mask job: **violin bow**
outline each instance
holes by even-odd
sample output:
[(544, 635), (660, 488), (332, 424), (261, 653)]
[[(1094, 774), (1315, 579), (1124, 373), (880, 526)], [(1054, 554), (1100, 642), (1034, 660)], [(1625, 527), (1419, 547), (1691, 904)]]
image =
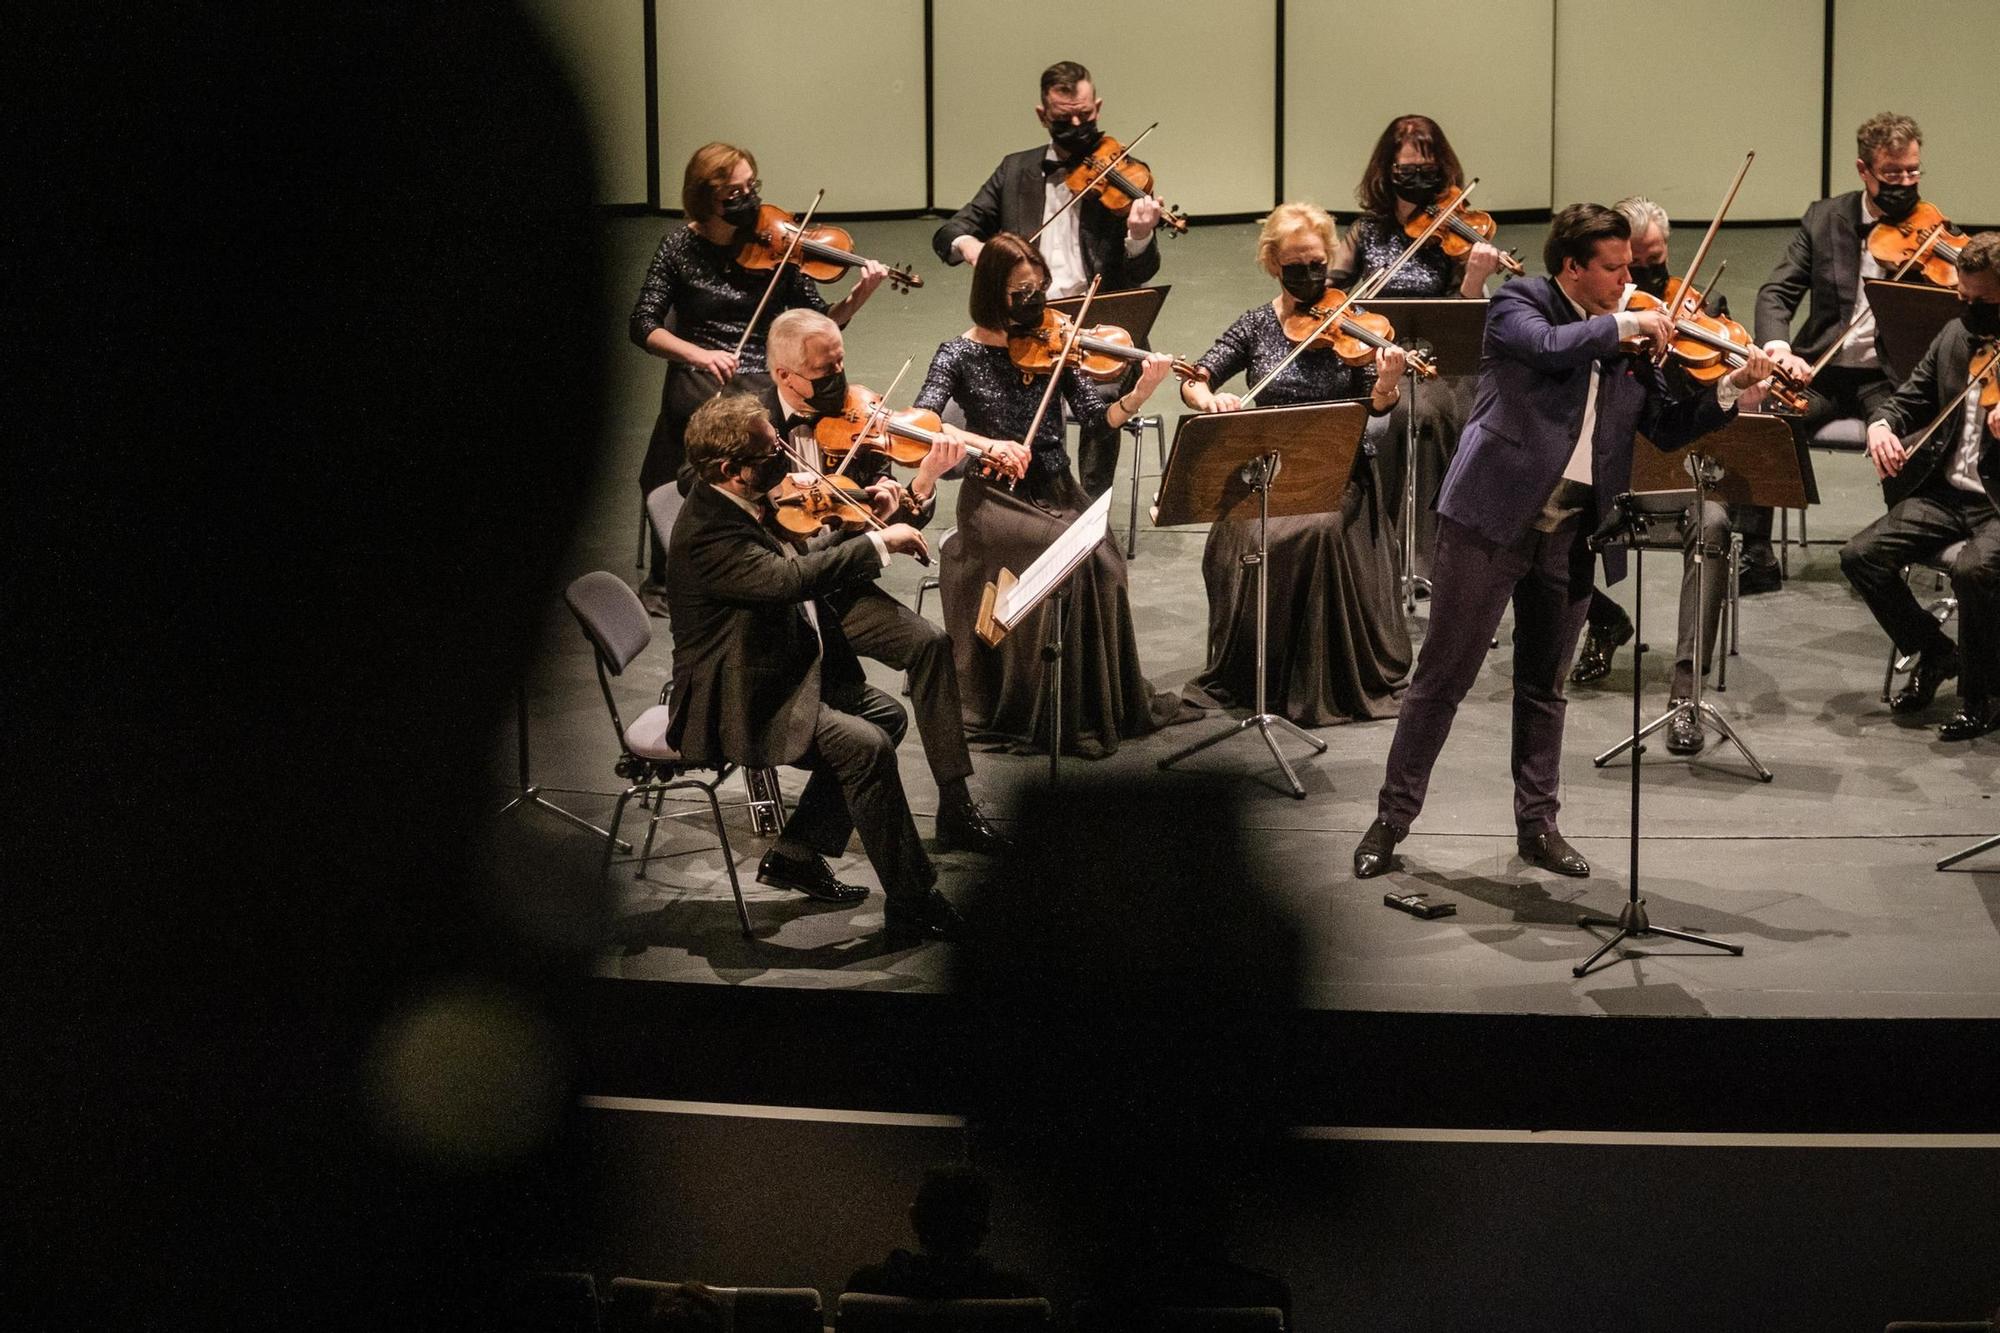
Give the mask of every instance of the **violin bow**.
[(1068, 359), (1085, 324), (1085, 319), (1103, 278), (1101, 274), (1093, 277), (1071, 326), (1060, 355), (1051, 370), (1050, 379), (1032, 420), (1021, 441), (1032, 451), (1032, 442), (1047, 411), (1061, 375), (1067, 367)]
[(1157, 120), (1126, 146), (1086, 185), (1083, 191), (1073, 193), (1071, 198), (1046, 219), (1028, 239), (1031, 244), (1058, 218), (1088, 193), (1091, 186), (1102, 180), (1111, 173), (1129, 156), (1139, 143), (1158, 126)]
[(825, 190), (821, 188), (800, 222), (780, 261), (774, 268), (772, 276), (733, 353), (739, 360), (750, 336), (774, 293), (776, 286), (785, 273), (786, 265), (791, 262), (804, 238), (812, 217), (824, 196)]
[(1350, 291), (1345, 300), (1324, 318), (1308, 337), (1298, 342), (1287, 356), (1242, 396), (1241, 401), (1244, 406), (1251, 406), (1260, 392), (1310, 347), (1317, 338), (1360, 301), (1380, 290), (1455, 212), (1465, 197), (1478, 182), (1476, 178), (1461, 191), (1454, 203), (1440, 211), (1419, 237), (1413, 239), (1396, 261), (1367, 283)]
[[(1676, 323), (1691, 306), (1690, 293), (1695, 292), (1695, 280), (1724, 218), (1732, 204), (1755, 158), (1755, 151), (1750, 149), (1732, 181), (1695, 254), (1683, 276), (1680, 292), (1669, 315)], [(1654, 364), (1663, 367), (1670, 354), (1670, 342), (1656, 349), (1653, 355)]]
[(836, 477), (844, 475), (849, 464), (860, 450), (861, 441), (865, 439), (869, 428), (888, 415), (888, 401), (912, 363), (913, 358), (906, 357), (905, 361), (885, 393), (879, 397), (869, 412), (856, 439), (854, 447), (850, 448), (832, 475)]
[(2000, 341), (1988, 339), (1979, 344), (1968, 359), (1968, 365), (1982, 350), (1991, 354), (1991, 360), (1976, 374), (1969, 374), (1966, 386), (1910, 441), (1905, 441), (1903, 446), (1906, 456), (1920, 448), (1939, 427), (1951, 418), (1959, 414), (1967, 397), (1983, 388), (1985, 380), (1995, 372), (1996, 366), (2000, 366)]
[[(1815, 376), (1828, 365), (1866, 325), (1873, 325), (1874, 313), (1872, 306), (1852, 317), (1837, 339), (1811, 364), (1810, 373)], [(1911, 256), (1889, 277), (1889, 281), (1899, 281), (1914, 267), (1921, 262), (1942, 237), (1944, 224), (1938, 224)]]

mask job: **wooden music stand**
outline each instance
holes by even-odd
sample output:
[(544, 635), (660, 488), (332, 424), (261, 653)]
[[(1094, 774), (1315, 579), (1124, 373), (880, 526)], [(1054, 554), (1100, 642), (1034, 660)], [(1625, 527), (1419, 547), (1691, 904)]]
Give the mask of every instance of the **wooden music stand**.
[(1318, 514), (1338, 509), (1368, 420), (1367, 404), (1348, 402), (1265, 408), (1181, 417), (1153, 517), (1159, 526), (1257, 517), (1259, 548), (1242, 562), (1257, 569), (1257, 616), (1254, 706), (1252, 715), (1159, 761), (1161, 769), (1253, 728), (1261, 734), (1296, 799), (1307, 794), (1277, 743), (1273, 728), (1281, 728), (1323, 754), (1327, 745), (1286, 718), (1267, 712), (1268, 636), (1268, 520), (1273, 514), (1282, 517)]
[(1877, 325), (1876, 349), (1884, 370), (1895, 382), (1906, 380), (1943, 326), (1959, 316), (1962, 307), (1954, 291), (1926, 284), (1869, 279), (1863, 285)]
[(1051, 724), (1049, 760), (1050, 786), (1057, 784), (1062, 743), (1064, 630), (1069, 579), (1108, 536), (1109, 492), (1101, 496), (1018, 576), (1004, 568), (984, 587), (974, 630), (983, 642), (995, 647), (1049, 597), (1056, 598), (1049, 640), (1043, 650)]
[[(1475, 374), (1482, 352), (1485, 317), (1490, 303), (1485, 299), (1421, 299), (1403, 298), (1366, 301), (1366, 310), (1388, 317), (1396, 332), (1396, 342), (1407, 348), (1427, 352), (1443, 377)], [(1416, 443), (1416, 372), (1412, 370), (1406, 373), (1403, 487), (1399, 510), (1401, 574), (1400, 585), (1407, 616), (1415, 613), (1419, 586), (1428, 597), (1431, 583), (1415, 573), (1417, 496)]]

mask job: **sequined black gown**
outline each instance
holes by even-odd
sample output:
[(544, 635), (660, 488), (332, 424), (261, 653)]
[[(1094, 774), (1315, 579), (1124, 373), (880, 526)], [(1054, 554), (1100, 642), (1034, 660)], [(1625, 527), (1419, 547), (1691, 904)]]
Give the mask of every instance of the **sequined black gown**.
[[(1472, 370), (1418, 383), (1415, 394), (1417, 570), (1428, 576), (1435, 529), (1434, 505), (1441, 482), (1469, 413), (1477, 376)], [(1410, 242), (1394, 218), (1365, 213), (1350, 226), (1346, 236), (1354, 256), (1352, 268), (1335, 269), (1330, 278), (1332, 285), (1345, 289), (1393, 264)], [(1428, 244), (1388, 281), (1380, 296), (1396, 298), (1458, 298), (1465, 266), (1447, 257), (1440, 246)], [(1393, 431), (1384, 439), (1377, 462), (1385, 510), (1399, 534), (1406, 473), (1404, 419), (1400, 410)]]
[[(768, 270), (748, 270), (733, 262), (734, 246), (714, 244), (686, 225), (674, 228), (661, 240), (629, 319), (628, 337), (643, 350), (651, 332), (662, 327), (703, 348), (733, 350), (772, 277)], [(640, 475), (641, 496), (675, 480), (684, 457), (684, 428), (693, 411), (718, 392), (719, 384), (711, 375), (678, 362), (671, 362), (663, 380), (661, 404)], [(746, 341), (731, 388), (762, 394), (769, 390), (764, 335), (774, 317), (788, 308), (805, 307), (824, 312), (828, 308), (815, 283), (791, 266), (779, 281), (753, 335)], [(664, 551), (657, 536), (652, 541), (652, 578), (658, 582), (663, 575)]]
[[(1031, 444), (1033, 458), (1026, 477), (1012, 492), (1002, 483), (969, 474), (959, 489), (956, 530), (942, 547), (939, 577), (945, 625), (952, 639), (968, 731), (975, 741), (1020, 753), (1048, 752), (1050, 727), (1042, 650), (1049, 637), (1053, 600), (1011, 631), (996, 648), (987, 646), (974, 632), (983, 589), (1004, 568), (1020, 574), (1091, 502), (1070, 469), (1058, 404), (1052, 404)], [(1141, 670), (1130, 608), (1125, 561), (1115, 542), (1105, 541), (1071, 578), (1064, 658), (1063, 752), (1095, 758), (1114, 753), (1121, 740), (1153, 731), (1183, 714), (1175, 695), (1156, 693)], [(948, 400), (959, 403), (971, 432), (1001, 440), (1020, 440), (1035, 413), (1047, 380), (1023, 381), (1004, 347), (984, 345), (962, 336), (940, 345), (915, 402), (920, 407), (941, 412)], [(1102, 424), (1109, 403), (1076, 377), (1065, 374), (1060, 391), (1073, 416), (1087, 427)]]
[[(1367, 448), (1390, 434), (1391, 416), (1371, 417), (1361, 453), (1336, 511), (1269, 520), (1267, 708), (1305, 727), (1394, 716), (1412, 664), (1412, 648), (1396, 575), (1395, 538)], [(1202, 561), (1209, 608), (1208, 665), (1183, 691), (1187, 701), (1206, 708), (1254, 705), (1257, 577), (1241, 561), (1256, 550), (1259, 524), (1254, 520), (1223, 520), (1212, 525)], [(1272, 307), (1265, 303), (1242, 315), (1197, 363), (1210, 371), (1212, 389), (1241, 374), (1257, 382), (1293, 350)], [(1263, 406), (1367, 397), (1372, 386), (1373, 370), (1349, 368), (1324, 348), (1305, 352), (1258, 396)]]

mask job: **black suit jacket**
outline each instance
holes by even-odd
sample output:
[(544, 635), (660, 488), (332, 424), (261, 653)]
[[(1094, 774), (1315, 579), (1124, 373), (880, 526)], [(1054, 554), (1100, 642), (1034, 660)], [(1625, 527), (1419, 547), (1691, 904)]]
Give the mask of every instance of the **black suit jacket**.
[[(948, 265), (962, 262), (951, 246), (959, 236), (971, 236), (983, 242), (1004, 230), (1027, 238), (1041, 228), (1046, 199), (1046, 178), (1042, 167), (1047, 145), (1007, 155), (971, 201), (950, 218), (933, 235), (933, 249)], [(1139, 256), (1127, 259), (1124, 251), (1126, 219), (1109, 211), (1092, 195), (1072, 206), (1081, 214), (1079, 229), (1085, 275), (1103, 277), (1102, 291), (1124, 290), (1148, 283), (1157, 273), (1160, 265), (1157, 230)]]
[(872, 541), (842, 535), (816, 539), (808, 552), (793, 557), (767, 528), (709, 485), (696, 485), (676, 518), (668, 547), (668, 594), (674, 644), (668, 740), (693, 764), (726, 761), (752, 768), (796, 762), (811, 744), (824, 694), (862, 679), (860, 666), (831, 609), (820, 609), (817, 636), (801, 604), (878, 576), (883, 565)]
[[(1977, 344), (1960, 319), (1953, 319), (1936, 335), (1919, 363), (1878, 415), (1904, 441), (1935, 419), (1945, 404), (1957, 397), (1967, 384), (1970, 358)], [(1939, 471), (1957, 448), (1962, 435), (1961, 419), (1956, 414), (1937, 428), (1896, 476), (1883, 481), (1885, 496), (1891, 505), (1917, 491)], [(1994, 436), (1982, 422), (1978, 472), (1990, 498), (2000, 493), (2000, 455)]]
[[(1862, 191), (1856, 190), (1809, 205), (1781, 260), (1756, 295), (1753, 333), (1759, 344), (1781, 339), (1790, 343), (1797, 355), (1811, 361), (1824, 352), (1852, 318), (1858, 284), (1863, 212)], [(1791, 333), (1792, 317), (1807, 294), (1811, 296), (1805, 321), (1794, 338)], [(1860, 335), (1872, 341), (1873, 333)]]

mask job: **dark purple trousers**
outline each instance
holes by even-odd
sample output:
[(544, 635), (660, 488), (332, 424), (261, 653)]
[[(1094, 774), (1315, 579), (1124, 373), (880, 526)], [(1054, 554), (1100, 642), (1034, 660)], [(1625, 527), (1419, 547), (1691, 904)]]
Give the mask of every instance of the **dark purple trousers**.
[(1554, 829), (1559, 805), (1561, 749), (1566, 701), (1564, 687), (1588, 608), (1595, 559), (1586, 547), (1584, 520), (1573, 519), (1551, 534), (1530, 529), (1511, 545), (1500, 545), (1440, 514), (1433, 562), (1430, 625), (1411, 683), (1403, 698), (1377, 807), (1381, 819), (1408, 829), (1421, 811), (1433, 766), (1448, 736), (1459, 704), (1477, 679), (1505, 607), (1511, 598), (1515, 611), (1512, 759), (1517, 827), (1523, 835)]

